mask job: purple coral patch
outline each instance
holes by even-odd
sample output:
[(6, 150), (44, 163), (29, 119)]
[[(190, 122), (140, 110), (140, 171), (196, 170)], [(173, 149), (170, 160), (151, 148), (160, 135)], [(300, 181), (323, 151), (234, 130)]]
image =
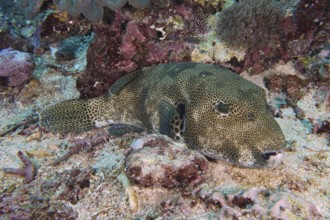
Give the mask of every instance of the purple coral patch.
[(10, 49), (5, 49), (0, 51), (0, 77), (2, 78), (3, 84), (7, 85), (8, 86), (19, 86), (23, 84), (28, 80), (30, 79), (32, 75), (32, 71), (34, 70), (34, 62), (32, 57), (29, 53), (22, 52), (8, 48)]

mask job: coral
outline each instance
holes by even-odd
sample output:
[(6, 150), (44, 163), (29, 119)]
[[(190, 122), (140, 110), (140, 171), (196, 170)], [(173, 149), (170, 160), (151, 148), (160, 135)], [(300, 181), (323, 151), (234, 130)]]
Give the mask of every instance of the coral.
[(53, 165), (58, 165), (62, 162), (65, 161), (73, 155), (77, 153), (81, 150), (86, 148), (86, 150), (90, 149), (94, 146), (101, 143), (105, 142), (109, 135), (108, 133), (99, 133), (92, 137), (88, 137), (84, 139), (76, 139), (71, 141), (74, 143), (74, 146), (70, 148), (68, 152), (67, 152), (63, 155), (57, 158), (53, 163)]
[(326, 120), (325, 120), (321, 122), (315, 122), (314, 120), (313, 127), (314, 125), (312, 132), (312, 133), (317, 134), (324, 133), (329, 135), (330, 133), (330, 122)]
[(71, 19), (67, 22), (62, 22), (56, 13), (48, 15), (46, 19), (42, 22), (40, 34), (41, 42), (43, 44), (51, 43), (66, 39), (72, 36), (81, 35), (86, 35), (90, 34), (92, 28), (90, 23), (82, 19), (81, 20), (77, 19)]
[(11, 125), (6, 128), (6, 130), (0, 132), (0, 137), (3, 137), (9, 133), (14, 131), (19, 128), (22, 127), (28, 126), (39, 121), (38, 117), (35, 115), (31, 115), (29, 116), (23, 120)]
[(58, 7), (62, 10), (68, 11), (69, 14), (74, 17), (78, 17), (82, 12), (88, 20), (94, 21), (98, 21), (102, 18), (103, 14), (103, 8), (102, 1), (78, 0), (80, 1), (74, 0), (55, 0), (54, 3), (58, 5)]
[[(323, 64), (319, 62), (315, 62), (308, 68), (301, 63), (306, 63), (302, 60), (310, 59), (311, 51), (320, 51), (329, 40), (330, 22), (330, 4), (328, 0), (315, 1), (303, 0), (298, 3), (290, 6), (284, 6), (287, 11), (286, 15), (282, 16), (278, 23), (277, 29), (278, 31), (276, 38), (270, 38), (268, 43), (261, 47), (250, 48), (245, 58), (244, 69), (249, 69), (251, 72), (258, 73), (270, 67), (275, 63), (282, 61), (286, 62), (293, 58), (298, 57), (298, 67), (302, 72), (306, 72), (312, 75), (316, 76), (321, 68), (326, 69)], [(321, 70), (320, 72), (325, 72)]]
[[(211, 32), (205, 35), (205, 41), (197, 44), (191, 54), (191, 58), (193, 62), (215, 62), (227, 68), (232, 69), (236, 72), (241, 72), (242, 64), (241, 64), (244, 60), (245, 53), (242, 51), (234, 50), (225, 46), (223, 42), (222, 42)], [(237, 65), (231, 65), (236, 62)]]
[(236, 190), (230, 189), (229, 192), (226, 188), (213, 190), (206, 185), (202, 185), (197, 187), (192, 194), (202, 200), (206, 203), (210, 203), (220, 205), (220, 210), (216, 212), (216, 216), (221, 219), (230, 217), (234, 219), (249, 215), (260, 218), (269, 217), (276, 219), (289, 219), (290, 217), (293, 219), (299, 218), (308, 219), (316, 219), (323, 218), (316, 206), (311, 202), (300, 197), (288, 190), (286, 191), (280, 191), (274, 192), (263, 189), (257, 187), (244, 190)]
[(90, 185), (90, 181), (91, 175), (95, 174), (94, 173), (94, 169), (90, 168), (85, 169), (81, 169), (75, 168), (76, 169), (67, 170), (63, 173), (61, 173), (63, 180), (61, 186), (58, 188), (61, 190), (57, 195), (59, 200), (69, 201), (72, 204), (76, 204), (84, 195), (84, 189), (89, 187)]
[(313, 98), (317, 103), (317, 105), (318, 107), (326, 112), (330, 112), (330, 85), (326, 83), (324, 85), (320, 85), (320, 86), (315, 93), (314, 97)]
[(220, 39), (226, 43), (230, 47), (247, 49), (257, 47), (259, 48), (265, 46), (272, 39), (276, 38), (278, 33), (278, 27), (281, 17), (283, 16), (282, 9), (271, 0), (244, 0), (225, 9), (219, 14), (216, 30)]
[[(103, 7), (107, 7), (113, 10), (117, 10), (123, 7), (127, 2), (127, 0), (98, 0), (94, 1), (88, 0), (55, 0), (54, 3), (58, 5), (58, 7), (62, 10), (66, 10), (71, 16), (76, 17), (80, 15), (82, 13), (88, 20), (93, 21), (98, 21), (102, 19), (104, 10)], [(142, 9), (146, 7), (150, 4), (150, 0), (128, 0), (129, 4), (136, 8)]]
[(51, 5), (50, 8), (52, 8), (54, 11), (54, 15), (53, 13), (54, 18), (58, 19), (61, 22), (67, 22), (69, 19), (69, 15), (67, 11), (61, 11), (58, 7), (58, 6), (54, 4), (55, 5)]
[(36, 169), (32, 161), (25, 156), (22, 151), (18, 151), (17, 155), (24, 165), (24, 168), (8, 168), (4, 169), (4, 172), (9, 174), (20, 175), (24, 177), (25, 179), (25, 183), (29, 183), (34, 180), (34, 178), (36, 174)]
[(130, 204), (130, 208), (132, 212), (136, 212), (138, 208), (138, 203), (137, 196), (135, 191), (131, 185), (131, 184), (128, 178), (125, 173), (121, 173), (117, 178), (117, 179), (122, 185), (124, 189), (125, 193), (128, 198), (129, 204)]
[(77, 36), (70, 37), (58, 43), (57, 42), (57, 47), (51, 47), (53, 51), (52, 52), (56, 58), (57, 61), (66, 61), (71, 60), (76, 58), (76, 54), (80, 47), (80, 46), (85, 44), (86, 42), (87, 41), (83, 35), (75, 35)]
[(132, 149), (127, 156), (126, 161), (126, 172), (129, 178), (134, 182), (146, 186), (162, 186), (164, 187), (187, 186), (202, 182), (208, 167), (208, 163), (205, 157), (198, 152), (189, 149), (183, 144), (176, 143), (167, 137), (163, 136), (148, 135), (132, 143)]
[(190, 24), (189, 22), (189, 27), (192, 33), (200, 34), (204, 34), (209, 31), (208, 30), (207, 17), (201, 8), (199, 8), (193, 12), (192, 18)]
[(33, 59), (31, 55), (27, 53), (18, 51), (17, 50), (13, 50), (9, 48), (10, 49), (5, 49), (0, 51), (0, 82), (3, 81), (3, 85), (4, 84), (8, 86), (19, 86), (23, 84), (28, 80), (30, 79), (32, 75), (32, 71), (34, 70), (34, 63)]
[(287, 98), (294, 102), (295, 103), (305, 95), (306, 91), (304, 88), (309, 84), (311, 80), (305, 78), (300, 75), (287, 75), (279, 71), (273, 71), (268, 71), (267, 77), (266, 75), (264, 79), (265, 83), (265, 84), (269, 91), (276, 92), (278, 93), (283, 92), (286, 94)]
[(85, 192), (90, 186), (90, 180), (94, 170), (90, 168), (82, 169), (72, 168), (74, 169), (67, 169), (62, 173), (54, 173), (46, 179), (43, 179), (19, 186), (12, 190), (5, 190), (0, 195), (0, 214), (2, 219), (66, 219), (70, 220), (77, 219), (78, 213), (68, 202), (74, 204), (85, 196)]
[[(96, 1), (88, 0), (54, 0), (53, 2), (57, 5), (60, 10), (66, 11), (73, 17), (78, 17), (82, 13), (88, 20), (93, 21), (98, 21), (102, 19), (104, 10), (103, 7), (107, 7), (113, 10), (117, 10), (123, 7), (127, 2), (134, 7), (140, 9), (144, 9), (150, 4), (150, 0), (94, 0)], [(36, 16), (40, 9), (46, 1), (44, 0), (18, 0), (16, 3), (17, 8), (23, 11), (25, 15), (28, 19), (32, 19)], [(64, 14), (60, 15), (59, 19), (63, 19), (66, 20), (66, 16), (64, 12)]]
[(18, 0), (16, 3), (17, 7), (23, 11), (25, 15), (28, 19), (32, 19), (36, 16), (43, 4), (44, 4), (45, 0)]
[(94, 41), (90, 45), (87, 52), (87, 65), (86, 70), (79, 78), (77, 82), (77, 87), (83, 97), (98, 96), (104, 93), (111, 84), (123, 75), (122, 72), (127, 73), (137, 68), (137, 65), (133, 62), (124, 58), (119, 52), (119, 47), (121, 44), (121, 27), (122, 17), (120, 13), (116, 13), (114, 20), (110, 26), (102, 24), (94, 26)]
[(167, 62), (177, 62), (190, 61), (190, 53), (191, 49), (189, 44), (184, 40), (189, 35), (181, 36), (180, 30), (175, 30), (167, 35), (165, 39), (161, 40), (158, 35), (161, 34), (161, 28), (151, 28), (155, 21), (151, 15), (142, 21), (135, 21), (130, 17), (119, 12), (116, 12), (110, 25), (104, 24), (100, 24), (94, 25), (94, 40), (89, 46), (87, 54), (87, 64), (86, 71), (78, 78), (77, 87), (82, 97), (94, 97), (103, 94), (116, 80), (130, 72), (141, 67)]
[(284, 45), (279, 46), (276, 44), (268, 46), (261, 48), (261, 49), (257, 47), (255, 48), (251, 48), (251, 50), (247, 53), (246, 53), (244, 62), (243, 69), (247, 70), (252, 74), (257, 74), (272, 67), (272, 65), (281, 61), (285, 62), (289, 60), (292, 56), (288, 50)]
[(147, 7), (150, 3), (150, 0), (128, 0), (128, 3), (134, 7), (136, 8), (143, 9)]
[(322, 26), (329, 22), (330, 16), (330, 2), (326, 0), (322, 0), (314, 2), (315, 1), (307, 0), (300, 0), (296, 10), (297, 28), (295, 32), (295, 36), (299, 37), (303, 35), (310, 35), (305, 37), (309, 38), (310, 37), (322, 28)]
[(272, 194), (269, 198), (270, 204), (271, 204), (269, 208), (270, 212), (270, 216), (277, 219), (287, 219), (291, 217), (300, 218), (313, 219), (317, 219), (322, 218), (322, 215), (314, 204), (290, 192), (279, 192)]
[(142, 44), (146, 41), (146, 37), (141, 33), (136, 23), (132, 21), (130, 21), (127, 25), (126, 29), (126, 33), (123, 37), (122, 41), (126, 43), (124, 44), (123, 44), (117, 49), (119, 49), (119, 53), (123, 55), (125, 57), (123, 58), (131, 59), (137, 52), (138, 46), (136, 45)]
[(0, 36), (1, 40), (0, 45), (0, 50), (2, 50), (8, 48), (8, 47), (13, 49), (15, 50), (19, 50), (24, 52), (31, 51), (33, 47), (33, 46), (29, 40), (23, 38), (13, 34), (9, 31), (3, 31), (5, 32), (0, 32)]

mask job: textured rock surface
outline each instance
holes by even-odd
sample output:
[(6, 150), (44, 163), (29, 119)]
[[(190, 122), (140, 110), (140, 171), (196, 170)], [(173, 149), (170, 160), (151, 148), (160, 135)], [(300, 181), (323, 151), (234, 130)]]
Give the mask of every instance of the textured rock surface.
[(208, 163), (205, 157), (198, 152), (188, 149), (186, 145), (175, 142), (165, 136), (160, 136), (150, 135), (134, 141), (132, 145), (132, 149), (127, 156), (126, 163), (126, 171), (130, 179), (136, 183), (146, 186), (158, 186), (169, 187), (193, 185), (202, 181), (208, 167)]
[(27, 53), (18, 51), (16, 50), (9, 49), (5, 49), (0, 51), (0, 83), (9, 86), (19, 86), (25, 83), (25, 82), (31, 78), (33, 69), (34, 69), (34, 63), (33, 59), (31, 55)]

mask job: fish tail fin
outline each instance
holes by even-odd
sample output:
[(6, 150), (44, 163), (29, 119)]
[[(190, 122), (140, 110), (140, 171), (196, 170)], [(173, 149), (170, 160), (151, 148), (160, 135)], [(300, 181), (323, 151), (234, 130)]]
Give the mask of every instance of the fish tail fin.
[(103, 97), (97, 97), (99, 98), (87, 99), (80, 99), (70, 100), (64, 101), (49, 107), (42, 111), (39, 116), (40, 126), (44, 128), (49, 131), (56, 132), (77, 132), (86, 131), (96, 127), (96, 122), (103, 119), (103, 108), (105, 103)]

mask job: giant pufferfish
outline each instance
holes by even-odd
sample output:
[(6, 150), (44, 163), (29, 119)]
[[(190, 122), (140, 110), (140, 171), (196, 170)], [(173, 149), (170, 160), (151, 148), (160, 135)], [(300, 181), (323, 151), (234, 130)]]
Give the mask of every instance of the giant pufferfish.
[(274, 167), (280, 164), (283, 157), (283, 150), (285, 146), (285, 141), (283, 133), (268, 108), (264, 89), (234, 73), (229, 70), (215, 65), (196, 63), (172, 63), (148, 67), (125, 76), (114, 83), (109, 89), (107, 94), (96, 98), (69, 100), (56, 104), (47, 108), (40, 113), (40, 125), (47, 130), (55, 132), (76, 132), (85, 131), (93, 128), (119, 124), (144, 129), (150, 132), (156, 132), (167, 135), (178, 141), (184, 141), (190, 148), (198, 150), (206, 156), (213, 159), (226, 161), (242, 167)]

